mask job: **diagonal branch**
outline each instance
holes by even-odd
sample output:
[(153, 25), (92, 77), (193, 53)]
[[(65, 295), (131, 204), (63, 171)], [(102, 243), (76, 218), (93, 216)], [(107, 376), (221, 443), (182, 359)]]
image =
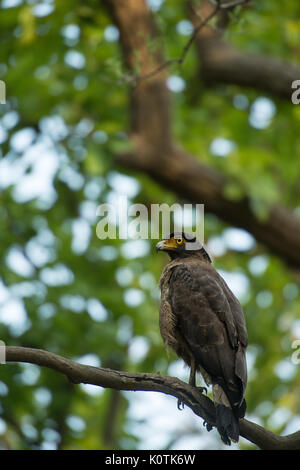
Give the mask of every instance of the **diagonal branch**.
[[(215, 412), (213, 402), (206, 396), (200, 393), (198, 389), (189, 385), (174, 377), (164, 376), (160, 374), (134, 373), (90, 366), (79, 364), (71, 360), (45, 350), (22, 347), (9, 346), (5, 348), (7, 362), (25, 362), (49, 368), (63, 374), (72, 382), (77, 384), (82, 383), (95, 385), (116, 390), (145, 391), (149, 391), (158, 392), (173, 396), (181, 401), (193, 411), (197, 415), (213, 426), (215, 425)], [(270, 431), (256, 424), (245, 419), (240, 419), (240, 435), (252, 442), (256, 444), (262, 449), (289, 449), (291, 450), (300, 449), (300, 431), (288, 436), (278, 436)]]
[[(280, 205), (271, 208), (268, 219), (263, 221), (259, 219), (252, 208), (250, 199), (246, 197), (236, 202), (225, 197), (226, 178), (216, 171), (199, 163), (194, 157), (178, 147), (173, 141), (171, 130), (171, 117), (170, 96), (167, 88), (165, 71), (161, 70), (150, 79), (140, 81), (137, 86), (131, 88), (131, 133), (130, 138), (135, 150), (131, 153), (119, 155), (116, 160), (124, 167), (144, 172), (156, 181), (185, 199), (195, 203), (204, 203), (206, 211), (211, 212), (230, 224), (246, 229), (260, 242), (266, 245), (272, 252), (280, 257), (290, 266), (296, 269), (300, 269), (300, 221), (292, 211)], [(130, 71), (134, 71), (138, 62), (140, 75), (144, 76), (150, 73), (164, 63), (162, 50), (151, 53), (144, 38), (155, 39), (157, 35), (153, 17), (144, 0), (105, 0), (108, 9), (120, 32), (120, 38), (125, 62)]]
[[(196, 50), (201, 64), (200, 74), (205, 83), (210, 86), (217, 83), (222, 83), (231, 84), (258, 89), (278, 97), (291, 100), (292, 88), (291, 90), (292, 82), (300, 78), (300, 67), (282, 60), (275, 59), (264, 55), (247, 53), (234, 48), (222, 40), (218, 31), (208, 25), (205, 29), (200, 28), (199, 33), (195, 39)], [(194, 9), (192, 0), (188, 0), (187, 2), (190, 13), (190, 18), (195, 28), (202, 24), (199, 18), (208, 15), (215, 9), (210, 0), (202, 0), (199, 11)], [(236, 2), (225, 4), (228, 8), (236, 6)]]

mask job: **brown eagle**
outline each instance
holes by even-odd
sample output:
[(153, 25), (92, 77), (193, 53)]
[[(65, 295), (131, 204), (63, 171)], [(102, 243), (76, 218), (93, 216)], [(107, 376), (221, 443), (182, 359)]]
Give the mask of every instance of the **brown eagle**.
[(216, 411), (216, 425), (224, 443), (230, 445), (231, 441), (237, 442), (239, 438), (239, 429), (238, 418), (244, 416), (246, 409), (244, 396), (247, 380), (247, 371), (245, 353), (247, 345), (247, 333), (243, 311), (240, 304), (223, 279), (213, 267), (209, 255), (196, 238), (184, 233), (171, 233), (156, 245), (156, 249), (167, 252), (171, 259), (164, 269), (160, 281), (161, 296), (160, 315), (160, 329), (165, 345), (172, 348), (179, 357), (183, 359), (190, 368), (189, 384), (196, 387), (195, 372), (200, 371), (207, 385), (212, 384), (213, 399)]

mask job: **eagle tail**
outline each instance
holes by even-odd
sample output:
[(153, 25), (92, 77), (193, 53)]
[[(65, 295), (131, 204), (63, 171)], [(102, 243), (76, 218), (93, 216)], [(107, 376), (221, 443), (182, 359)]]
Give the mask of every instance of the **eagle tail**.
[(226, 394), (223, 389), (219, 384), (213, 384), (213, 396), (216, 412), (216, 425), (219, 433), (223, 442), (227, 445), (231, 445), (231, 441), (238, 442), (239, 438), (239, 426), (238, 415), (235, 409), (233, 409), (228, 399)]
[(238, 442), (239, 438), (239, 425), (238, 420), (232, 408), (218, 403), (215, 407), (216, 409), (216, 425), (222, 440), (226, 445), (231, 445), (231, 441)]

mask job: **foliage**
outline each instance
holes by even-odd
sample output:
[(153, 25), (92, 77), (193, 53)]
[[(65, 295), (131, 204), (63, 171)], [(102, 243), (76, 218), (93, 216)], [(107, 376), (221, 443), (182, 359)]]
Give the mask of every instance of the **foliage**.
[[(1, 262), (0, 267), (0, 337), (6, 344), (41, 348), (96, 365), (133, 371), (171, 373), (177, 363), (174, 355), (167, 358), (158, 329), (158, 280), (165, 260), (155, 254), (155, 241), (133, 242), (119, 239), (102, 241), (96, 237), (96, 207), (123, 192), (133, 201), (146, 204), (176, 201), (176, 197), (143, 175), (127, 175), (114, 164), (114, 153), (126, 147), (129, 116), (128, 86), (117, 39), (119, 34), (104, 8), (97, 1), (27, 2), (2, 0), (0, 23), (0, 77), (7, 85), (7, 105), (0, 105), (0, 140), (1, 146), (0, 175)], [(205, 163), (231, 177), (226, 189), (228, 197), (239, 198), (247, 193), (258, 215), (265, 217), (271, 204), (279, 202), (299, 210), (299, 108), (290, 103), (265, 97), (263, 108), (256, 110), (262, 98), (257, 91), (228, 86), (206, 89), (197, 75), (198, 67), (195, 54), (191, 49), (182, 67), (171, 67), (169, 76), (180, 76), (184, 81), (184, 91), (173, 93), (174, 129), (178, 141)], [(241, 231), (233, 231), (213, 215), (205, 214), (205, 237), (217, 266), (241, 295), (249, 332), (249, 384), (247, 390), (248, 413), (275, 432), (294, 430), (300, 413), (299, 388), (300, 368), (291, 362), (292, 342), (299, 334), (299, 286), (294, 274), (280, 261), (253, 240)], [(137, 436), (127, 407), (136, 396), (70, 384), (57, 373), (28, 365), (11, 364), (1, 367), (0, 439), (2, 447), (23, 449), (56, 447), (67, 449), (135, 448), (143, 445), (143, 436)], [(263, 0), (241, 14), (243, 20), (233, 17), (225, 38), (242, 49), (294, 60), (299, 59), (299, 5), (291, 0), (282, 5)], [(178, 57), (188, 38), (177, 27), (187, 17), (181, 1), (165, 0), (155, 13), (168, 57)], [(217, 137), (233, 144), (231, 150), (222, 157), (222, 145), (216, 146)], [(198, 447), (205, 431), (191, 426), (199, 437)], [(220, 446), (216, 433), (213, 447)], [(174, 421), (178, 412), (174, 401)]]

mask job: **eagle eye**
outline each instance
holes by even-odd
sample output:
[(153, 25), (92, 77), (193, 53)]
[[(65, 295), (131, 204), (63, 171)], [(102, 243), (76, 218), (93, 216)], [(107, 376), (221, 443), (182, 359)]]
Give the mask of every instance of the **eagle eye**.
[(183, 238), (178, 238), (176, 239), (177, 245), (182, 245), (184, 241)]

